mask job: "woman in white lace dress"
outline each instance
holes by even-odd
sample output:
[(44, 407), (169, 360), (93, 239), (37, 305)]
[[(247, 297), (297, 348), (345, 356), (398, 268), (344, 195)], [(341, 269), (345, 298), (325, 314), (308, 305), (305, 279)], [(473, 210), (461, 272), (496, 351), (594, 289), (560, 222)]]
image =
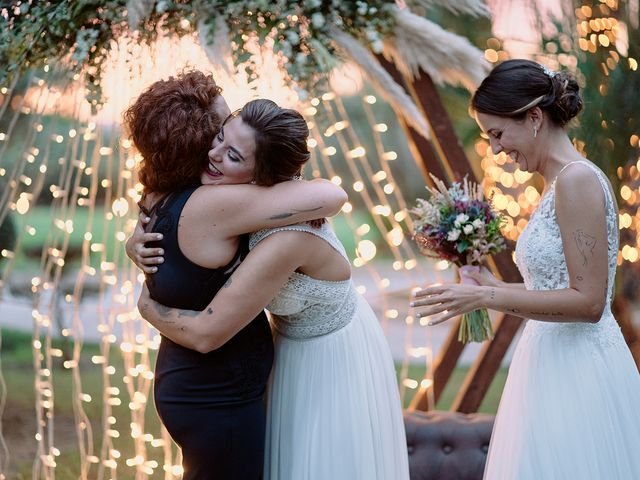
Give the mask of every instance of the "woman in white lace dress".
[[(222, 288), (208, 306), (201, 312), (170, 309), (151, 300), (146, 289), (139, 300), (139, 308), (145, 319), (176, 343), (201, 352), (208, 352), (221, 347), (267, 306), (272, 315), (275, 349), (275, 357), (268, 397), (265, 463), (265, 480), (408, 480), (408, 458), (401, 406), (392, 357), (377, 318), (368, 304), (356, 291), (351, 280), (350, 263), (342, 245), (327, 222), (317, 226), (302, 224), (259, 231), (251, 236), (249, 254), (233, 274), (228, 285)], [(223, 140), (229, 149), (235, 148), (232, 137)], [(261, 159), (256, 155), (256, 170)]]
[(575, 150), (563, 127), (582, 107), (577, 83), (567, 74), (548, 70), (537, 63), (525, 60), (511, 60), (498, 65), (483, 82), (471, 101), (479, 126), (488, 136), (494, 154), (504, 152), (516, 162), (521, 170), (540, 173), (547, 184), (540, 203), (517, 242), (516, 259), (525, 284), (511, 284), (499, 281), (485, 270), (475, 277), (482, 286), (446, 285), (428, 288), (417, 293), (418, 315), (431, 317), (430, 324), (435, 324), (482, 306), (529, 319), (514, 354), (498, 411), (485, 470), (485, 480), (557, 480), (580, 479), (632, 480), (640, 477), (640, 376), (611, 309), (618, 248), (617, 207), (611, 186), (602, 171)]

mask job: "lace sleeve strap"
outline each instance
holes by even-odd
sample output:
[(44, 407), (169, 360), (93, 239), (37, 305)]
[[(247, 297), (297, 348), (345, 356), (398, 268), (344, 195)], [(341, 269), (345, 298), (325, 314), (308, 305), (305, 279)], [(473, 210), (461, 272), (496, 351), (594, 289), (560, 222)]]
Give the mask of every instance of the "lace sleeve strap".
[(307, 223), (301, 223), (277, 228), (260, 230), (252, 234), (249, 243), (249, 248), (252, 249), (262, 240), (275, 233), (283, 231), (297, 231), (312, 234), (323, 239), (342, 255), (348, 262), (349, 260), (345, 250), (342, 244), (335, 235), (328, 222), (326, 222), (318, 228), (312, 226)]

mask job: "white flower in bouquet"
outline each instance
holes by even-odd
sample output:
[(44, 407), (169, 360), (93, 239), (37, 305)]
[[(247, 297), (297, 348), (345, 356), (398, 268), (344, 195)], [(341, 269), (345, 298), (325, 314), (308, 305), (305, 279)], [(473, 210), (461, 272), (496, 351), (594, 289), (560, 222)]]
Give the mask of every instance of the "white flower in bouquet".
[(456, 241), (459, 237), (461, 233), (461, 231), (457, 229), (456, 229), (449, 231), (449, 233), (447, 235), (447, 240), (452, 241)]
[(469, 219), (468, 215), (467, 215), (463, 213), (457, 215), (455, 220), (454, 225), (459, 228), (461, 226), (469, 220)]

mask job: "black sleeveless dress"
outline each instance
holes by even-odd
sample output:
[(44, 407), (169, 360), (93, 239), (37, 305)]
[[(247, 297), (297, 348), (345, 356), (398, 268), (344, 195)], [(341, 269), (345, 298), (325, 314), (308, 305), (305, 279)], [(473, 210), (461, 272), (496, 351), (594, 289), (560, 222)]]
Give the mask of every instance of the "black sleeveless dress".
[[(228, 480), (250, 480), (262, 478), (266, 419), (263, 398), (273, 359), (273, 344), (267, 319), (264, 311), (222, 347), (207, 354), (202, 354), (174, 343), (163, 335), (156, 363), (154, 390), (155, 405), (160, 418), (172, 437), (182, 450), (184, 473), (183, 480), (223, 479)], [(196, 265), (183, 255), (178, 245), (177, 231), (181, 210), (197, 186), (171, 195), (152, 214), (152, 231), (163, 233), (164, 239), (149, 245), (164, 248), (164, 262), (155, 274), (147, 275), (146, 280), (152, 298), (167, 306), (184, 309), (203, 310), (227, 280), (248, 252), (248, 235), (244, 237), (233, 260), (225, 268), (209, 269)]]

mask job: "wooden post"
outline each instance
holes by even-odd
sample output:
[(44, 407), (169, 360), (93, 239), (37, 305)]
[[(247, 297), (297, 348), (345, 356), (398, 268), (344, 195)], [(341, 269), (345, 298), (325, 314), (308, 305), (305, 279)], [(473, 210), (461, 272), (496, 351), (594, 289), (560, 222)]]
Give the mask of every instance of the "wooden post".
[[(428, 173), (430, 173), (439, 178), (446, 178), (445, 170), (431, 142), (425, 138), (405, 121), (400, 112), (396, 112), (400, 123), (407, 136), (409, 149), (416, 160), (419, 167), (427, 184), (432, 186), (433, 183)], [(404, 77), (397, 69), (393, 63), (387, 61), (382, 55), (378, 55), (377, 59), (392, 77), (396, 83), (407, 88)]]

